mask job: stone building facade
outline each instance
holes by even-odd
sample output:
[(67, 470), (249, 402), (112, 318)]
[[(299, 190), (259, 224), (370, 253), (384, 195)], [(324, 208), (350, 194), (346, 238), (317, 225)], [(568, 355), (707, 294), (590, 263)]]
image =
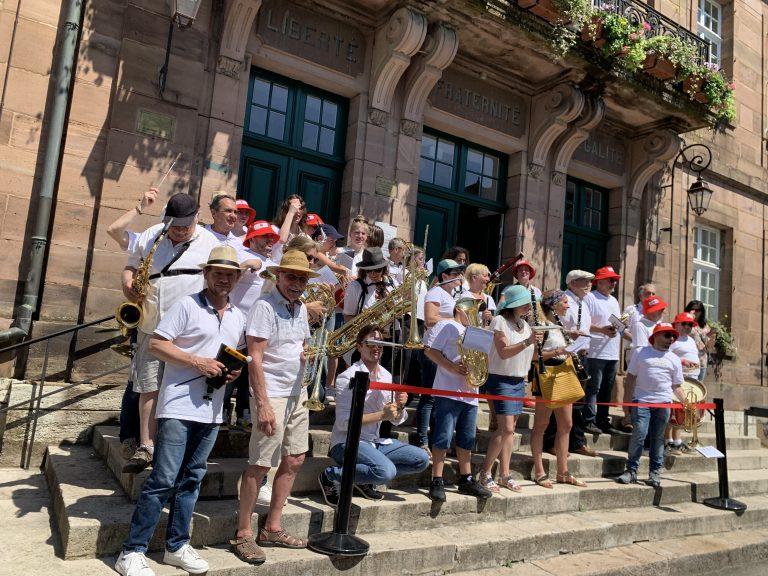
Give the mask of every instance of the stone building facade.
[[(708, 131), (704, 112), (674, 91), (642, 78), (616, 74), (596, 63), (583, 46), (557, 62), (547, 42), (548, 24), (506, 0), (408, 1), (203, 0), (193, 26), (173, 33), (166, 85), (161, 95), (157, 75), (165, 59), (171, 2), (158, 0), (90, 0), (85, 3), (46, 257), (37, 333), (109, 314), (122, 299), (118, 276), (126, 258), (105, 234), (108, 224), (131, 207), (181, 153), (161, 194), (188, 191), (204, 206), (215, 190), (228, 190), (248, 200), (262, 218), (271, 218), (284, 197), (296, 191), (306, 197), (310, 208), (344, 229), (357, 212), (398, 227), (398, 235), (421, 242), (429, 224), (428, 250), (433, 257), (452, 244), (464, 245), (492, 268), (521, 250), (537, 265), (539, 286), (558, 287), (564, 269), (612, 264), (624, 275), (618, 299), (629, 305), (637, 285), (652, 279), (675, 313), (695, 295), (705, 299), (712, 312), (733, 328), (739, 358), (724, 369), (724, 381), (745, 386), (744, 401), (762, 400), (766, 336), (765, 313), (766, 5), (756, 0), (717, 2), (713, 0), (631, 1), (717, 43), (715, 56), (737, 86), (737, 121), (724, 134)], [(0, 240), (4, 257), (0, 265), (0, 317), (11, 323), (26, 275), (51, 99), (52, 76), (67, 0), (0, 0)], [(671, 164), (683, 144), (704, 143), (713, 151), (713, 162), (703, 175), (714, 192), (709, 210), (700, 218), (687, 209), (686, 191), (696, 176), (679, 163), (672, 183)], [(152, 213), (138, 218), (137, 229), (156, 223), (163, 201)]]

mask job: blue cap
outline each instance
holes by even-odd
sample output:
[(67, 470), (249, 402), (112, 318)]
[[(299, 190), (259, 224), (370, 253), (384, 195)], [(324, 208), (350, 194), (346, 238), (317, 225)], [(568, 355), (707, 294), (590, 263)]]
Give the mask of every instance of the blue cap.
[(532, 299), (531, 292), (520, 284), (506, 287), (502, 293), (503, 303), (498, 307), (498, 311), (508, 309), (520, 307), (532, 303)]
[(458, 264), (455, 260), (449, 259), (444, 259), (439, 262), (436, 270), (436, 274), (439, 279), (444, 272), (452, 271), (463, 272), (466, 266)]
[(336, 228), (329, 224), (324, 223), (319, 225), (312, 235), (312, 239), (316, 241), (324, 241), (326, 237), (335, 241), (345, 237), (339, 233)]

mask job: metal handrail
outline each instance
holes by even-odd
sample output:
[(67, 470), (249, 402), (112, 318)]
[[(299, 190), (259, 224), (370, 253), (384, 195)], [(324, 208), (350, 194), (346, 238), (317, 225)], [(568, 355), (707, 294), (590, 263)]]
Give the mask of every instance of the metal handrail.
[(0, 354), (12, 351), (16, 349), (30, 346), (37, 343), (80, 330), (80, 329), (111, 320), (115, 319), (115, 315), (111, 315), (85, 323), (43, 336), (24, 341), (4, 348), (0, 349)]

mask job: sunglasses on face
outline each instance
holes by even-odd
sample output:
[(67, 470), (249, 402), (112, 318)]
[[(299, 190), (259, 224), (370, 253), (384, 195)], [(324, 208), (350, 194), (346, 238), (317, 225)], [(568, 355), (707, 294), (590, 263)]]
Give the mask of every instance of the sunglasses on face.
[(308, 262), (312, 263), (318, 260), (316, 256), (307, 255), (307, 258)]
[(291, 273), (285, 273), (285, 278), (290, 282), (297, 282), (306, 284), (308, 281), (308, 276), (298, 275)]

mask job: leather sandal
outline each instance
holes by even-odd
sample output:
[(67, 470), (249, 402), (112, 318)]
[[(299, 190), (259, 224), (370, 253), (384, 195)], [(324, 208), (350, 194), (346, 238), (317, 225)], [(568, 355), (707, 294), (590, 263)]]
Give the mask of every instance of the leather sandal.
[(511, 476), (503, 476), (499, 478), (499, 485), (510, 490), (514, 492), (522, 492), (523, 489), (521, 485), (514, 480)]
[(293, 536), (283, 529), (276, 531), (269, 531), (265, 529), (261, 529), (259, 535), (258, 544), (264, 546), (273, 546), (294, 549), (302, 549), (307, 547), (307, 541)]
[(586, 487), (587, 483), (574, 477), (570, 472), (563, 474), (556, 474), (556, 483), (567, 484), (579, 487)]
[(540, 476), (533, 478), (534, 483), (544, 488), (553, 489), (553, 485), (547, 474), (544, 474)]
[(230, 548), (235, 555), (243, 562), (254, 565), (259, 565), (264, 563), (266, 559), (266, 555), (263, 550), (259, 547), (252, 537), (239, 537), (229, 540)]

